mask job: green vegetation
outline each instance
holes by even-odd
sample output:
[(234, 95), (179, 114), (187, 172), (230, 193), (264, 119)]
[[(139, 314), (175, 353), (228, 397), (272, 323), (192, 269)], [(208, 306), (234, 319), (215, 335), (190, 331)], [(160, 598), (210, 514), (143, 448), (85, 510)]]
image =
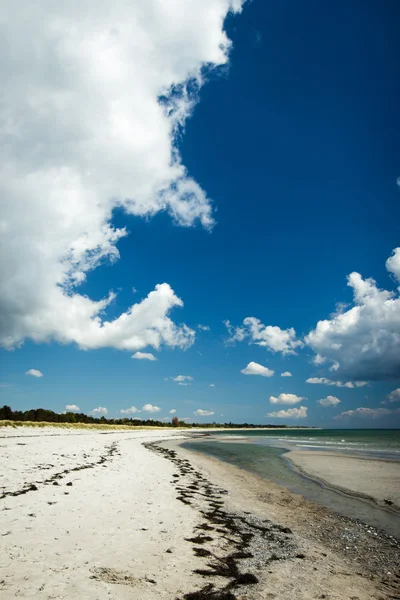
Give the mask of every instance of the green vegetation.
[(128, 429), (133, 427), (136, 429), (153, 427), (162, 428), (170, 427), (191, 428), (219, 428), (224, 429), (261, 428), (265, 427), (272, 428), (286, 428), (286, 425), (258, 425), (246, 423), (239, 424), (233, 423), (193, 423), (189, 424), (174, 416), (170, 422), (161, 421), (152, 419), (132, 419), (128, 418), (114, 419), (108, 419), (104, 416), (96, 417), (82, 413), (75, 413), (71, 412), (59, 413), (50, 410), (39, 408), (26, 411), (13, 411), (10, 406), (4, 405), (0, 410), (0, 426), (35, 426), (37, 427), (46, 426), (88, 428), (109, 428)]

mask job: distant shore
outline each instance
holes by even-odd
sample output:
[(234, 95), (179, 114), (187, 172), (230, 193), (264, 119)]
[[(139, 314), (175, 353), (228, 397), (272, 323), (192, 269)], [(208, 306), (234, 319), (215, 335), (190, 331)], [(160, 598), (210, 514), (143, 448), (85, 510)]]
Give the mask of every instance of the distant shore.
[(224, 598), (250, 600), (269, 598), (308, 600), (312, 598), (377, 600), (400, 594), (396, 572), (400, 567), (399, 542), (374, 529), (341, 517), (283, 488), (237, 468), (180, 447), (183, 441), (196, 436), (199, 430), (160, 430), (71, 429), (47, 428), (0, 428), (0, 529), (2, 548), (0, 571), (0, 592), (6, 598), (83, 598), (101, 600), (183, 600)]

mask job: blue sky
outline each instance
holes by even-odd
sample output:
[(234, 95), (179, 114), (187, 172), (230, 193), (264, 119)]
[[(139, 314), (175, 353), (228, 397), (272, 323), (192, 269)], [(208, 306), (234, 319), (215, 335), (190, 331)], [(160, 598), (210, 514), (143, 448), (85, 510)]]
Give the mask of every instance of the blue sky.
[[(38, 53), (32, 73), (10, 52), (10, 71), (17, 69), (17, 85), (10, 84), (7, 99), (12, 117), (3, 123), (5, 172), (3, 233), (2, 348), (0, 352), (0, 403), (24, 410), (39, 406), (59, 411), (75, 404), (85, 413), (104, 406), (112, 418), (133, 405), (141, 417), (171, 418), (169, 412), (198, 421), (268, 422), (336, 427), (391, 427), (400, 425), (400, 278), (399, 101), (398, 2), (323, 2), (203, 1), (179, 18), (179, 6), (163, 15), (163, 27), (141, 1), (128, 17), (117, 1), (114, 14), (85, 24), (78, 41), (93, 40), (75, 52), (66, 23), (80, 22), (79, 14), (62, 9), (58, 42), (53, 40), (51, 18), (46, 16), (36, 47), (55, 45), (55, 69)], [(171, 113), (161, 113), (158, 98), (165, 89)], [(94, 92), (88, 89), (74, 73), (91, 74)], [(9, 23), (14, 36), (24, 38), (24, 23)], [(135, 352), (152, 353), (158, 360), (132, 359)], [(21, 85), (33, 102), (15, 97)], [(116, 295), (108, 304), (98, 305), (112, 290)], [(26, 374), (31, 368), (41, 371), (41, 378)], [(134, 27), (135, 35), (123, 31), (126, 23)], [(142, 409), (146, 404), (161, 410), (150, 412)], [(97, 36), (102, 27), (109, 37)], [(173, 381), (179, 375), (193, 378)], [(153, 54), (146, 51), (150, 39)]]

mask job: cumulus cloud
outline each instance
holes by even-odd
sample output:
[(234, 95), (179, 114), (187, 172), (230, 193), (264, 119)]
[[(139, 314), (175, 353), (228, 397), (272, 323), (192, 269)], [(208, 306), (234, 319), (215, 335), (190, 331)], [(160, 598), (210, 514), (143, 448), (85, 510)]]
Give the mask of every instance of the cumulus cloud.
[(172, 409), (168, 412), (171, 414), (175, 414), (176, 413), (176, 409)]
[(376, 419), (388, 416), (392, 414), (400, 414), (400, 409), (392, 410), (383, 408), (379, 408), (373, 409), (369, 408), (359, 407), (359, 408), (352, 410), (345, 411), (336, 417), (334, 418), (339, 419), (347, 417), (353, 418), (356, 417)]
[(134, 414), (138, 412), (140, 412), (136, 407), (132, 406), (129, 408), (125, 409), (121, 409), (120, 412), (122, 414)]
[(369, 384), (367, 381), (352, 381), (344, 382), (331, 380), (327, 378), (323, 377), (314, 377), (306, 379), (306, 382), (310, 384), (321, 384), (334, 386), (344, 388), (349, 388), (351, 389), (363, 387)]
[(295, 394), (286, 393), (282, 393), (277, 397), (271, 395), (269, 399), (272, 404), (289, 404), (289, 405), (298, 403), (299, 402), (307, 399), (304, 397), (300, 397)]
[(215, 387), (215, 384), (211, 383), (210, 385), (209, 383), (209, 387)]
[(197, 409), (199, 410), (194, 411), (193, 415), (203, 417), (210, 416), (216, 414), (212, 411), (205, 410), (201, 409)]
[(65, 406), (65, 410), (68, 412), (80, 412), (80, 407), (74, 404), (68, 404)]
[(265, 377), (271, 377), (274, 375), (274, 371), (259, 364), (255, 362), (250, 362), (245, 368), (241, 370), (241, 373), (247, 375), (259, 375)]
[(32, 377), (39, 378), (43, 376), (43, 375), (41, 371), (36, 369), (30, 369), (24, 373), (26, 374), (24, 375), (34, 376)]
[(94, 408), (92, 411), (93, 414), (102, 414), (104, 415), (108, 414), (108, 409), (105, 407), (97, 407), (98, 408)]
[(163, 210), (181, 227), (201, 223), (207, 230), (213, 226), (212, 206), (203, 189), (191, 178), (182, 163), (176, 141), (194, 107), (208, 70), (228, 64), (230, 42), (222, 26), (228, 11), (240, 11), (244, 0), (201, 0), (190, 2), (190, 11), (185, 0), (163, 3), (158, 0), (114, 1), (111, 6), (91, 0), (65, 3), (40, 2), (33, 11), (27, 4), (15, 18), (12, 0), (4, 0), (0, 7), (2, 100), (0, 110), (0, 127), (3, 139), (0, 151), (0, 195), (2, 202), (0, 265), (0, 345), (11, 350), (28, 338), (36, 342), (75, 343), (83, 349), (107, 347), (133, 351), (164, 345), (185, 348), (193, 342), (195, 331), (171, 321), (169, 311), (183, 304), (166, 282), (158, 286), (141, 302), (130, 307), (118, 317), (109, 321), (104, 313), (115, 295), (111, 292), (103, 299), (91, 299), (78, 290), (89, 272), (101, 264), (119, 259), (117, 243), (128, 231), (111, 223), (115, 208), (131, 215), (148, 218)]
[(313, 363), (316, 365), (320, 365), (325, 363), (327, 359), (323, 356), (319, 354), (315, 354), (317, 355), (313, 358)]
[(317, 401), (318, 404), (324, 407), (329, 407), (338, 405), (341, 402), (337, 397), (329, 395), (325, 398), (321, 399)]
[(207, 325), (198, 324), (197, 327), (198, 330), (203, 331), (210, 331), (210, 327)]
[[(365, 279), (357, 272), (352, 272), (347, 279), (347, 283), (353, 292), (353, 305), (347, 310), (331, 315), (330, 319), (319, 321), (315, 329), (304, 338), (308, 346), (331, 362), (336, 373), (352, 380), (374, 380), (400, 378), (400, 287), (396, 292), (380, 289), (373, 278)], [(396, 248), (386, 262), (386, 267), (398, 284), (400, 280), (400, 248)]]
[(292, 376), (291, 372), (287, 371), (286, 371), (282, 373), (281, 372), (281, 377), (292, 377)]
[(400, 402), (400, 388), (397, 388), (388, 394), (387, 399), (388, 400), (383, 401), (382, 404), (387, 404), (396, 402)]
[(134, 354), (133, 354), (131, 358), (139, 360), (146, 360), (155, 361), (158, 359), (151, 353), (146, 353), (138, 351)]
[(145, 404), (142, 408), (143, 411), (153, 413), (158, 412), (162, 409), (160, 407), (152, 405), (153, 404)]
[(400, 247), (396, 247), (393, 251), (392, 255), (387, 259), (386, 263), (386, 267), (389, 272), (396, 278), (399, 283), (400, 281)]
[(298, 407), (300, 408), (293, 408), (285, 410), (281, 410), (268, 413), (267, 414), (268, 417), (277, 418), (285, 418), (296, 419), (303, 418), (307, 417), (307, 407), (303, 406)]
[(303, 342), (297, 339), (295, 330), (293, 328), (283, 329), (277, 326), (266, 326), (258, 319), (254, 317), (246, 317), (243, 322), (243, 326), (239, 327), (235, 327), (231, 325), (230, 321), (223, 321), (230, 335), (228, 342), (233, 343), (248, 340), (249, 344), (255, 344), (264, 347), (273, 352), (281, 352), (283, 355), (288, 354), (296, 354), (296, 349), (304, 346)]
[(181, 384), (185, 382), (192, 381), (193, 379), (194, 378), (190, 376), (178, 375), (177, 377), (173, 378), (172, 379), (172, 380)]

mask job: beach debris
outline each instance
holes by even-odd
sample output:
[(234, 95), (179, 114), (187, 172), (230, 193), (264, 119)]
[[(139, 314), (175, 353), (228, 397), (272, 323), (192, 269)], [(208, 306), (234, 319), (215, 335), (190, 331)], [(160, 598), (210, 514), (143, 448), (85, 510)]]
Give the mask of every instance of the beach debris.
[(192, 467), (187, 459), (180, 458), (175, 451), (162, 447), (156, 442), (144, 442), (145, 447), (171, 461), (179, 472), (179, 483), (177, 477), (172, 481), (178, 493), (177, 499), (199, 511), (205, 520), (195, 527), (195, 531), (216, 532), (213, 536), (198, 533), (192, 537), (184, 539), (189, 543), (194, 544), (193, 551), (196, 557), (207, 559), (206, 568), (197, 568), (193, 572), (203, 577), (221, 579), (220, 586), (209, 582), (202, 589), (184, 594), (182, 600), (238, 600), (235, 591), (242, 586), (252, 586), (258, 584), (258, 577), (251, 570), (265, 568), (265, 565), (275, 560), (284, 560), (295, 557), (296, 547), (291, 535), (291, 529), (268, 520), (263, 521), (253, 515), (248, 511), (239, 513), (226, 510), (225, 499), (227, 491), (214, 484)]

